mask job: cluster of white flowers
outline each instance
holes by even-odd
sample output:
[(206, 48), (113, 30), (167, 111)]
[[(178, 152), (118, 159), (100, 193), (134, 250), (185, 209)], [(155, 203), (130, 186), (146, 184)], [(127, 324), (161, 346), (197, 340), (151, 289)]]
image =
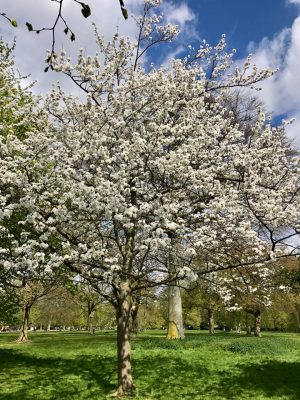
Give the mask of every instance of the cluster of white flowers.
[[(11, 219), (16, 214), (7, 210), (25, 210), (20, 223), (34, 230), (34, 238), (23, 237), (27, 252), (41, 264), (47, 260), (55, 266), (66, 263), (82, 273), (98, 270), (97, 278), (113, 284), (126, 277), (132, 281), (132, 286), (142, 284), (155, 272), (164, 280), (168, 271), (158, 254), (172, 251), (174, 240), (179, 248), (189, 247), (183, 256), (182, 272), (176, 271), (181, 276), (186, 276), (192, 258), (197, 254), (203, 255), (209, 268), (217, 270), (229, 265), (235, 266), (236, 251), (244, 255), (238, 258), (238, 265), (267, 256), (266, 239), (271, 239), (274, 248), (280, 241), (280, 233), (287, 227), (298, 226), (300, 218), (299, 189), (299, 158), (290, 156), (282, 140), (282, 130), (271, 128), (262, 114), (253, 128), (252, 137), (247, 139), (218, 100), (219, 92), (215, 96), (207, 90), (236, 85), (248, 86), (270, 75), (271, 71), (258, 71), (254, 68), (249, 75), (237, 72), (222, 83), (220, 78), (230, 65), (232, 54), (224, 54), (225, 38), (214, 48), (206, 45), (188, 65), (186, 60), (173, 60), (168, 68), (151, 69), (149, 73), (136, 66), (136, 45), (116, 34), (112, 41), (106, 45), (101, 37), (97, 39), (104, 61), (100, 63), (97, 57), (86, 57), (81, 50), (77, 63), (73, 65), (63, 52), (53, 63), (55, 69), (65, 72), (89, 93), (86, 103), (65, 94), (58, 85), (44, 101), (44, 110), (50, 111), (53, 120), (46, 121), (45, 112), (35, 113), (35, 125), (25, 138), (18, 138), (13, 129), (0, 144), (0, 161), (1, 205), (1, 223)], [(167, 40), (176, 34), (176, 27), (157, 27), (157, 18), (153, 18), (155, 30)], [(205, 64), (211, 64), (213, 57), (217, 57), (216, 69), (209, 78), (203, 71)], [(48, 256), (43, 259), (38, 255), (42, 250)], [(157, 5), (157, 1), (147, 1), (148, 5)], [(245, 65), (245, 70), (249, 70), (249, 59)]]

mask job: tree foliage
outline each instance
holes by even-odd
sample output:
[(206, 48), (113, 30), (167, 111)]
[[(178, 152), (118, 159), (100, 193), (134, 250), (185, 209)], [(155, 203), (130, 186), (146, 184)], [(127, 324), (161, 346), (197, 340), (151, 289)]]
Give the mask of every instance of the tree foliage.
[[(137, 18), (139, 34), (136, 44), (116, 34), (108, 44), (96, 33), (97, 44), (104, 60), (100, 61), (98, 56), (85, 56), (81, 51), (74, 65), (64, 52), (51, 61), (54, 69), (66, 73), (87, 95), (87, 101), (83, 102), (63, 92), (59, 86), (45, 99), (41, 111), (32, 114), (35, 121), (25, 138), (20, 139), (13, 130), (0, 145), (1, 221), (11, 223), (16, 212), (24, 212), (21, 240), (12, 239), (9, 250), (3, 245), (1, 255), (6, 271), (26, 269), (28, 274), (39, 268), (51, 273), (65, 266), (73, 273), (80, 275), (95, 287), (109, 286), (109, 291), (102, 293), (116, 308), (118, 334), (118, 394), (130, 391), (134, 385), (131, 371), (130, 322), (134, 294), (143, 289), (177, 282), (193, 272), (200, 275), (221, 270), (262, 263), (283, 254), (280, 245), (286, 238), (298, 235), (299, 219), (299, 158), (289, 154), (282, 140), (282, 130), (271, 126), (259, 108), (251, 136), (247, 136), (223, 103), (223, 97), (236, 87), (249, 87), (271, 75), (271, 70), (260, 71), (247, 60), (241, 69), (231, 70), (233, 53), (226, 53), (224, 36), (215, 47), (201, 45), (198, 50), (191, 49), (190, 58), (172, 60), (168, 67), (144, 69), (141, 60), (145, 51), (155, 45), (175, 39), (179, 29), (169, 24), (164, 25), (161, 17), (154, 13), (159, 0), (145, 0), (144, 16)], [(203, 261), (200, 267), (194, 260), (199, 253)]]

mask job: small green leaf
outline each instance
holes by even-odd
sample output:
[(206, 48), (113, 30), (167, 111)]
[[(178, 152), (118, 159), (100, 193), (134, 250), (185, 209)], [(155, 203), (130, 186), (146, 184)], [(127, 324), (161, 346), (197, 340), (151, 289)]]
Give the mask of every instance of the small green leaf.
[(64, 32), (67, 36), (69, 29), (67, 26), (64, 30)]
[(31, 24), (28, 22), (26, 22), (26, 25), (28, 29), (28, 31), (32, 31), (33, 29), (32, 24)]
[(128, 19), (128, 13), (127, 9), (123, 8), (121, 8), (121, 9), (124, 19)]
[(91, 14), (91, 10), (89, 6), (90, 5), (88, 5), (84, 3), (80, 3), (82, 7), (81, 11), (83, 16), (86, 18), (90, 16)]
[(17, 27), (18, 25), (17, 26), (17, 21), (15, 19), (11, 19), (13, 20), (10, 20), (10, 22), (13, 27)]
[(70, 41), (75, 41), (75, 35), (76, 34), (72, 33), (70, 39), (72, 40)]

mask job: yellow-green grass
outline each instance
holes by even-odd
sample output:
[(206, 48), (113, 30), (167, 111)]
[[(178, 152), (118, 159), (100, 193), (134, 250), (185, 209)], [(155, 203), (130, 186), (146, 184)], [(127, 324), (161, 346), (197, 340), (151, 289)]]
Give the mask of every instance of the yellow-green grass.
[[(175, 399), (206, 400), (219, 400), (223, 399), (238, 400), (248, 399), (261, 400), (300, 400), (300, 335), (294, 334), (266, 333), (263, 338), (246, 337), (242, 335), (227, 333), (219, 333), (212, 337), (206, 332), (187, 332), (187, 338), (183, 341), (166, 341), (162, 331), (146, 331), (133, 341), (133, 372), (137, 388), (134, 396), (135, 400), (171, 400)], [(24, 344), (14, 344), (15, 334), (0, 333), (0, 400), (59, 400), (106, 399), (116, 386), (116, 366), (115, 333), (97, 333), (93, 336), (86, 333), (72, 333), (52, 332), (54, 333), (31, 333), (31, 342)]]

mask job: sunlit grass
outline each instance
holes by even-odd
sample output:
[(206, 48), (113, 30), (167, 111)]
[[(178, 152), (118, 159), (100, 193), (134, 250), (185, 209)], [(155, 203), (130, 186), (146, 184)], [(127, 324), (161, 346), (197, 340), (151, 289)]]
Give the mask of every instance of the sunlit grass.
[[(245, 337), (237, 334), (219, 333), (213, 337), (205, 333), (197, 331), (187, 333), (187, 339), (183, 341), (165, 341), (163, 332), (155, 331), (148, 331), (133, 341), (133, 371), (137, 388), (135, 398), (147, 400), (200, 399), (205, 400), (215, 399), (300, 400), (300, 337), (296, 334), (265, 334), (264, 338)], [(115, 333), (98, 333), (93, 336), (86, 333), (58, 333), (31, 333), (31, 342), (19, 345), (13, 342), (16, 335), (1, 333), (0, 338), (0, 399), (11, 400), (32, 399), (36, 400), (65, 399), (79, 400), (84, 399), (106, 399), (108, 394), (116, 387)]]

